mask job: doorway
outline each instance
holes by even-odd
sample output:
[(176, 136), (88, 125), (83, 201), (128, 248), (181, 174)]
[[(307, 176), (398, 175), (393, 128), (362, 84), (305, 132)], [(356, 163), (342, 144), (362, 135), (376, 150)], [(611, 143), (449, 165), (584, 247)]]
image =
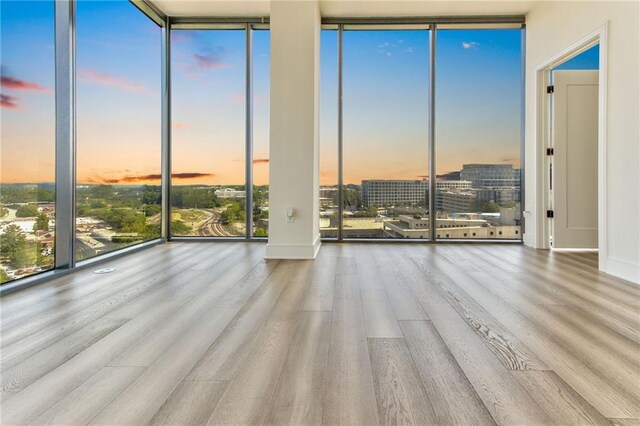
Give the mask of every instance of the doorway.
[[(536, 125), (537, 130), (536, 163), (537, 174), (536, 181), (536, 247), (559, 250), (564, 249), (597, 250), (600, 270), (604, 267), (603, 261), (606, 257), (606, 165), (605, 158), (606, 148), (606, 40), (607, 28), (605, 24), (536, 67), (537, 114)], [(578, 149), (571, 159), (574, 163), (573, 169), (578, 171), (577, 177), (564, 178), (564, 183), (552, 167), (562, 168), (565, 173), (568, 169), (566, 162), (551, 158), (556, 154), (553, 137), (553, 103), (558, 76), (563, 80), (567, 80), (561, 74), (573, 73), (578, 66), (588, 73), (597, 72), (597, 88), (591, 87), (588, 91), (591, 97), (597, 92), (597, 115), (592, 104), (591, 109), (592, 119), (597, 130), (597, 140), (590, 152), (592, 158), (596, 149), (595, 160), (587, 158), (582, 160), (578, 156), (586, 154)], [(591, 235), (591, 241), (583, 242), (571, 240), (571, 235), (564, 241), (559, 241), (556, 223), (559, 213), (563, 222), (558, 225), (566, 228), (588, 228)], [(559, 188), (553, 184), (563, 183), (572, 198), (570, 207), (554, 205), (554, 201), (560, 194), (551, 192)], [(581, 161), (591, 162), (590, 180), (585, 187), (581, 185), (579, 174)], [(591, 217), (580, 213), (588, 199)], [(585, 59), (584, 52), (592, 65), (587, 69), (580, 63)], [(582, 188), (590, 188), (592, 192), (588, 194)], [(578, 127), (573, 129), (575, 137), (576, 130), (585, 130)], [(563, 213), (558, 212), (558, 208), (564, 208)], [(580, 188), (578, 192), (574, 188), (577, 184)], [(573, 215), (567, 223), (569, 213)], [(568, 199), (565, 192), (564, 201)], [(568, 211), (573, 207), (573, 212)]]
[(553, 250), (598, 250), (598, 193), (597, 182), (598, 160), (598, 104), (599, 44), (592, 47), (549, 71), (550, 84), (547, 89), (550, 106), (550, 139), (546, 154), (550, 180), (549, 184), (547, 216), (550, 220), (549, 245)]

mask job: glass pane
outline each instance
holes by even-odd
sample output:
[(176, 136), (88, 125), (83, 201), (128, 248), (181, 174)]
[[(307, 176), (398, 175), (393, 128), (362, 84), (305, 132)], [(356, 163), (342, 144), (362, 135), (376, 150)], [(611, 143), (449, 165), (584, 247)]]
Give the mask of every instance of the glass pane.
[(337, 238), (338, 232), (338, 106), (338, 32), (334, 30), (322, 30), (321, 35), (321, 54), (320, 113), (320, 187), (319, 191), (320, 203), (320, 230), (322, 238)]
[(246, 225), (245, 208), (245, 32), (241, 30), (175, 30), (171, 32), (172, 88), (172, 176), (171, 201), (172, 207), (171, 228), (173, 236), (236, 237), (245, 236)]
[(554, 68), (552, 71), (559, 70), (599, 70), (599, 45), (596, 45), (563, 63)]
[(161, 29), (130, 2), (96, 1), (77, 2), (77, 184), (76, 259), (83, 259), (108, 252), (160, 236), (161, 119)]
[(436, 64), (436, 117), (437, 211), (437, 239), (521, 239), (520, 179), (522, 82), (521, 77), (521, 29), (484, 29), (480, 30), (442, 30), (437, 33)]
[(55, 106), (54, 89), (55, 85), (54, 52), (54, 5), (52, 1), (2, 1), (0, 17), (2, 62), (0, 104), (2, 117), (0, 175), (0, 284), (50, 269), (54, 263), (55, 199)]
[(343, 89), (344, 221), (343, 232), (344, 238), (428, 238), (428, 113), (429, 31), (345, 31), (343, 47)]
[(269, 186), (269, 98), (270, 76), (270, 33), (266, 30), (255, 30), (253, 36), (253, 142), (253, 237), (268, 237), (268, 216), (269, 210), (268, 206)]

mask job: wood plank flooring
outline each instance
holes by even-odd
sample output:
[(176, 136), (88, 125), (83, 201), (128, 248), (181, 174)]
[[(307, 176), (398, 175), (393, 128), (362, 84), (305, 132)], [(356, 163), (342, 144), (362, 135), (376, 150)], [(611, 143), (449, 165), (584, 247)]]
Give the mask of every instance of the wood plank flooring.
[(0, 425), (51, 424), (162, 425), (247, 424), (294, 425), (374, 425), (378, 424), (441, 425), (640, 425), (640, 286), (597, 272), (597, 254), (538, 251), (517, 245), (324, 244), (316, 261), (264, 261), (265, 245), (250, 243), (164, 243), (99, 266), (117, 268), (112, 274), (96, 275), (88, 268), (0, 299)]

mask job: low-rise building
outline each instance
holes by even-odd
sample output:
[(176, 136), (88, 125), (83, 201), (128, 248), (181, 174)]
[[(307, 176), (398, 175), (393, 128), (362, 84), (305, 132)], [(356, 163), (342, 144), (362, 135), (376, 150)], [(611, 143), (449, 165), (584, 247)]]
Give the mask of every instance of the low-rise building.
[(221, 188), (215, 191), (215, 195), (219, 198), (224, 199), (245, 198), (246, 196), (246, 191), (242, 190), (239, 190), (231, 188)]

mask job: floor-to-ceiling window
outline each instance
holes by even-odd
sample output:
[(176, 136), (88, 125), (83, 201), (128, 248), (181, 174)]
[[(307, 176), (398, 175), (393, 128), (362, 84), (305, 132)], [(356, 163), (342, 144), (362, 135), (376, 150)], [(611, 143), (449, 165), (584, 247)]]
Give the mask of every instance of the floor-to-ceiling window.
[(343, 37), (343, 230), (343, 238), (428, 238), (428, 134), (429, 106), (428, 102), (429, 76), (429, 30), (344, 30)]
[(522, 29), (449, 29), (441, 25), (437, 32), (436, 59), (436, 115), (437, 215), (437, 239), (521, 239), (521, 130), (522, 96)]
[(319, 223), (322, 238), (334, 239), (338, 238), (339, 220), (339, 186), (338, 108), (338, 32), (336, 28), (321, 30), (321, 41), (320, 103), (319, 156), (320, 172), (319, 205), (320, 214)]
[(244, 236), (246, 231), (245, 200), (246, 135), (245, 122), (246, 58), (245, 54), (246, 34), (244, 30), (175, 30), (171, 30), (172, 147), (171, 230), (173, 236), (230, 237)]
[(171, 236), (176, 237), (205, 237), (240, 238), (263, 237), (268, 236), (269, 154), (269, 84), (270, 34), (268, 29), (248, 27), (244, 24), (212, 25), (210, 29), (191, 29), (183, 27), (171, 29), (171, 145), (172, 149), (171, 198)]
[(2, 1), (0, 9), (2, 65), (0, 71), (0, 104), (2, 119), (0, 165), (0, 284), (50, 269), (54, 264), (55, 198), (55, 105), (54, 90), (55, 86), (54, 29), (54, 1)]
[(252, 129), (253, 157), (252, 161), (253, 191), (252, 224), (254, 237), (267, 237), (269, 226), (269, 142), (270, 60), (270, 31), (262, 29), (253, 31), (252, 40), (252, 96), (253, 114)]
[(160, 236), (161, 205), (161, 29), (130, 2), (114, 1), (81, 1), (76, 4), (77, 21), (76, 40), (77, 115), (76, 200), (76, 259), (81, 260)]
[[(523, 30), (519, 22), (498, 25), (433, 25), (424, 27), (393, 25), (342, 24), (337, 31), (323, 30), (321, 57), (322, 68), (321, 114), (339, 116), (337, 128), (329, 131), (336, 135), (338, 147), (332, 146), (332, 136), (323, 135), (322, 130), (331, 126), (324, 122), (321, 128), (321, 162), (334, 161), (342, 167), (342, 185), (337, 185), (336, 198), (343, 197), (342, 220), (332, 219), (335, 210), (321, 188), (321, 231), (323, 237), (398, 239), (522, 239), (521, 197), (522, 111), (522, 46)], [(335, 97), (331, 106), (324, 105), (325, 100), (332, 99), (333, 87), (342, 87), (342, 98)], [(343, 37), (336, 50), (332, 35), (341, 32)], [(339, 75), (338, 82), (331, 82), (334, 75)]]

